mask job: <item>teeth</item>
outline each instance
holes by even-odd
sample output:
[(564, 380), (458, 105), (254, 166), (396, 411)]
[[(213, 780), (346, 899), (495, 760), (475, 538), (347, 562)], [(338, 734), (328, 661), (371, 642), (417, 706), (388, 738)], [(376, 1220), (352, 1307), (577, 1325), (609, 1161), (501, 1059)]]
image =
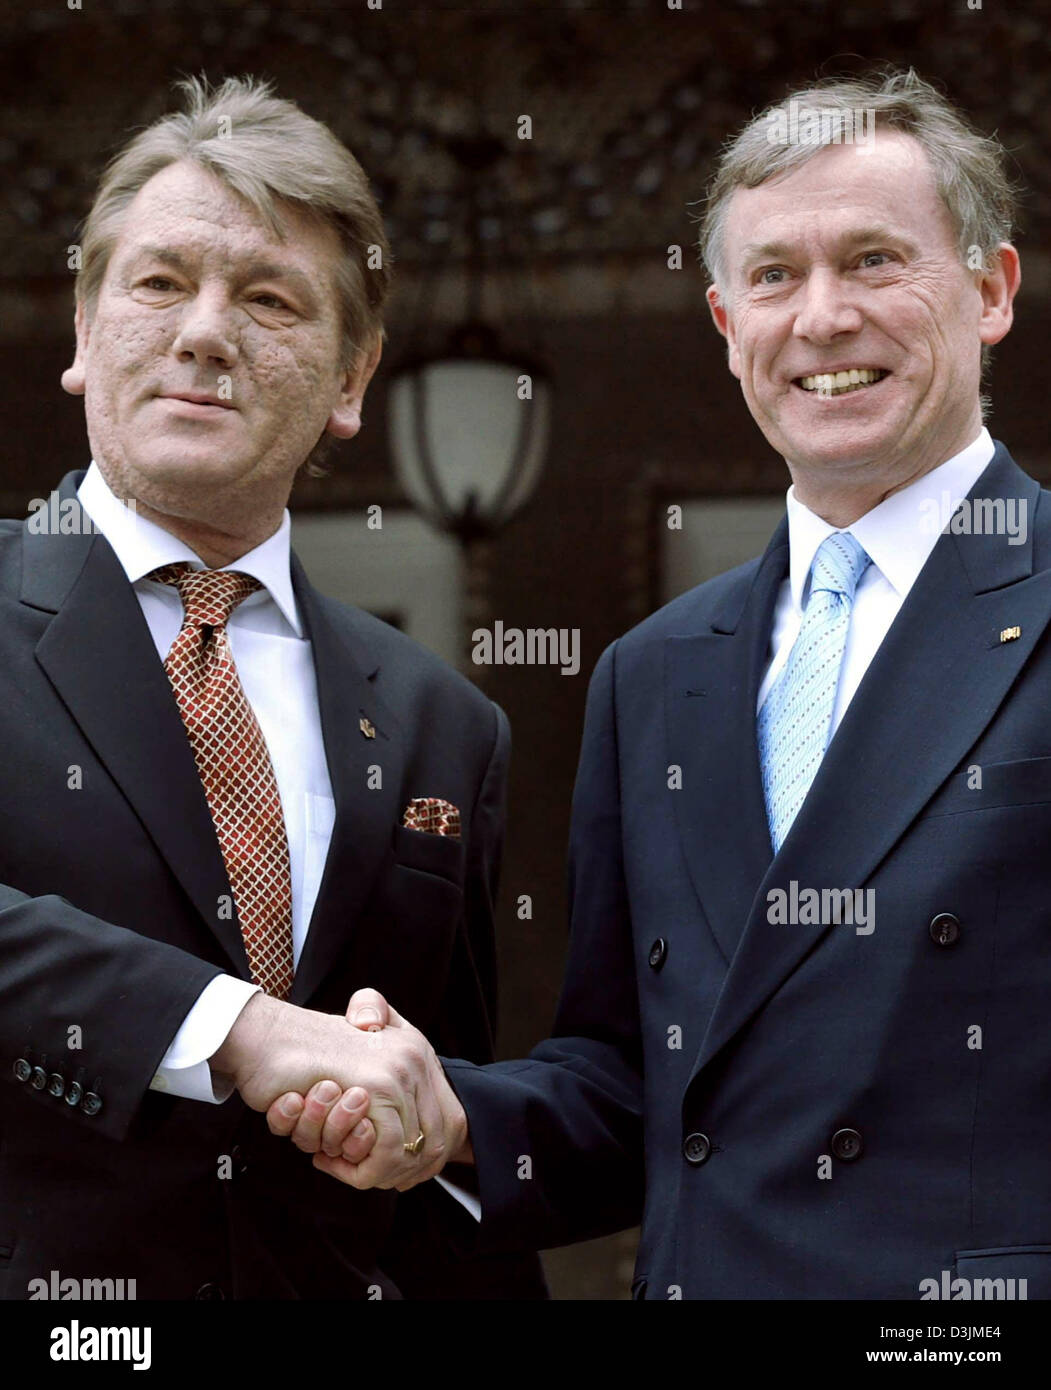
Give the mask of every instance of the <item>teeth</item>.
[(803, 377), (799, 382), (803, 389), (809, 391), (816, 391), (824, 395), (834, 395), (869, 385), (881, 380), (886, 373), (883, 369), (850, 369), (833, 373), (824, 373)]

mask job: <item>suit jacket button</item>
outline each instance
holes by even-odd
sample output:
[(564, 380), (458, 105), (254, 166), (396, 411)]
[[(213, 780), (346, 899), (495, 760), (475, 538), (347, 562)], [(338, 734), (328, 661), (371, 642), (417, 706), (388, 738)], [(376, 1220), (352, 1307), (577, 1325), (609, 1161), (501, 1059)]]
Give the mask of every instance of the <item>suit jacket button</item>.
[(102, 1109), (102, 1099), (97, 1093), (91, 1092), (87, 1092), (83, 1097), (80, 1106), (81, 1111), (88, 1116), (94, 1116)]
[(22, 1083), (26, 1082), (30, 1077), (32, 1073), (32, 1067), (27, 1059), (20, 1057), (14, 1062), (13, 1072), (16, 1080)]
[(33, 1088), (37, 1090), (43, 1090), (47, 1083), (47, 1075), (42, 1067), (38, 1066), (32, 1068), (30, 1083)]
[(706, 1134), (698, 1132), (689, 1134), (683, 1144), (683, 1152), (686, 1159), (692, 1165), (699, 1166), (706, 1162), (711, 1153), (711, 1142)]
[(202, 1285), (196, 1292), (194, 1296), (195, 1300), (221, 1300), (225, 1299), (225, 1294), (221, 1286), (213, 1282), (209, 1282)]
[(667, 953), (667, 944), (664, 938), (658, 938), (652, 943), (648, 957), (648, 962), (651, 968), (658, 972), (663, 967)]
[(939, 913), (930, 921), (929, 932), (932, 941), (941, 946), (953, 946), (959, 938), (961, 929), (959, 920), (953, 913)]
[(843, 1128), (833, 1133), (830, 1144), (833, 1155), (841, 1161), (850, 1162), (860, 1157), (863, 1151), (863, 1142), (862, 1137), (858, 1131), (852, 1128)]
[(72, 1081), (69, 1086), (64, 1097), (67, 1104), (73, 1107), (78, 1106), (83, 1094), (83, 1089), (81, 1083), (77, 1081)]
[(65, 1081), (61, 1074), (54, 1072), (48, 1077), (47, 1088), (49, 1094), (54, 1097), (60, 1098), (64, 1095), (65, 1089)]

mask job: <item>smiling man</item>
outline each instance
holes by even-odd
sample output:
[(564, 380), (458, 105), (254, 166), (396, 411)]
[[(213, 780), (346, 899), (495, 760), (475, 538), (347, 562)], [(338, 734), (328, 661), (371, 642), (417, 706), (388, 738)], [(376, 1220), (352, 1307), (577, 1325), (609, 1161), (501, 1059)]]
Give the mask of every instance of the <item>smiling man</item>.
[[(790, 473), (786, 514), (762, 557), (683, 595), (614, 644), (601, 658), (592, 681), (572, 819), (570, 961), (553, 1036), (524, 1060), (487, 1066), (442, 1059), (465, 1113), (480, 1192), (479, 1249), (571, 1242), (643, 1222), (633, 1292), (645, 1299), (919, 1298), (951, 1282), (955, 1297), (1026, 1281), (1029, 1298), (1051, 1297), (1050, 951), (1051, 845), (1051, 500), (983, 428), (982, 358), (1009, 330), (1019, 275), (1001, 147), (972, 128), (936, 90), (909, 71), (823, 85), (785, 98), (875, 130), (869, 144), (775, 144), (770, 111), (759, 114), (726, 149), (712, 186), (702, 236), (711, 310), (753, 418)], [(290, 1122), (273, 1108), (270, 1127), (329, 1145), (345, 1125), (335, 1108), (315, 1135), (316, 1114)], [(373, 1180), (349, 1158), (318, 1157), (318, 1166), (352, 1184)], [(1027, 518), (1023, 529), (981, 524), (1007, 515)], [(845, 907), (865, 893), (864, 924)]]
[[(1007, 245), (962, 244), (928, 154), (912, 133), (885, 124), (870, 150), (835, 144), (755, 186), (739, 186), (707, 221), (704, 250), (716, 280), (707, 293), (716, 325), (728, 342), (730, 364), (758, 426), (792, 471), (793, 499), (844, 529), (860, 515), (949, 460), (979, 438), (981, 345), (998, 342), (1011, 326), (1011, 304), (1019, 279), (1017, 252)], [(989, 251), (996, 255), (988, 273), (975, 271)], [(992, 233), (978, 224), (965, 233), (985, 239)], [(983, 216), (995, 224), (999, 213), (994, 200)]]
[(85, 227), (76, 306), (76, 357), (62, 384), (83, 399), (92, 463), (60, 483), (57, 532), (39, 521), (0, 523), (0, 686), (5, 752), (0, 779), (0, 1026), (7, 1077), (0, 1094), (0, 1297), (104, 1279), (142, 1299), (545, 1297), (536, 1257), (459, 1259), (449, 1243), (457, 1224), (472, 1224), (470, 1194), (433, 1184), (414, 1193), (336, 1191), (302, 1154), (271, 1138), (260, 1113), (289, 1088), (303, 1093), (302, 1117), (345, 1090), (352, 1149), (400, 1175), (429, 1176), (463, 1137), (462, 1112), (423, 1083), (432, 1062), (415, 1028), (370, 1034), (353, 1027), (360, 985), (379, 982), (444, 1049), (492, 1057), (494, 979), (493, 902), (501, 844), (509, 730), (501, 712), (459, 675), (385, 623), (317, 594), (290, 549), (287, 503), (296, 473), (333, 438), (357, 434), (364, 394), (380, 356), (390, 254), (366, 173), (328, 129), (249, 78), (216, 87), (184, 82), (185, 108), (140, 132), (107, 168)]

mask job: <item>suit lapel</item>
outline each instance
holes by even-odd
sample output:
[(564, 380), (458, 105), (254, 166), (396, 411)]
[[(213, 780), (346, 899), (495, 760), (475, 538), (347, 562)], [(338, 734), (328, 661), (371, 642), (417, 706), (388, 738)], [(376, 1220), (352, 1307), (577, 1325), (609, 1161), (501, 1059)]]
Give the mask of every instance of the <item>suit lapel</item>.
[(136, 595), (112, 549), (102, 536), (86, 530), (90, 524), (74, 501), (81, 474), (69, 474), (58, 491), (79, 531), (73, 534), (37, 534), (27, 522), (23, 535), (23, 603), (54, 615), (36, 647), (36, 659), (99, 760), (138, 815), (149, 836), (242, 977), (249, 978), (238, 922), (219, 912), (230, 891), (214, 828), (179, 712)]
[(732, 959), (759, 884), (773, 856), (763, 796), (755, 727), (755, 704), (768, 650), (773, 611), (780, 585), (788, 571), (788, 526), (783, 518), (750, 582), (747, 575), (737, 582), (712, 621), (710, 633), (669, 637), (665, 643), (665, 689), (668, 763), (682, 767), (682, 789), (672, 793), (685, 860), (695, 890), (726, 961)]
[[(135, 810), (151, 839), (242, 978), (250, 978), (239, 923), (218, 911), (231, 892), (212, 821), (180, 714), (132, 586), (107, 541), (91, 531), (74, 498), (83, 473), (70, 473), (60, 484), (59, 499), (70, 508), (70, 534), (39, 534), (24, 527), (22, 603), (54, 615), (36, 648), (37, 660), (104, 767)], [(377, 670), (350, 611), (316, 593), (293, 554), (292, 579), (314, 656), (324, 744), (337, 812), (324, 873), (290, 998), (300, 1004), (311, 996), (341, 949), (385, 858), (397, 812), (404, 753), (403, 733), (392, 713), (380, 702), (371, 683)], [(369, 766), (381, 767), (382, 786), (369, 788)], [(359, 727), (362, 715), (370, 719), (377, 737), (366, 738)]]
[[(354, 924), (387, 857), (397, 813), (405, 753), (404, 733), (390, 709), (379, 699), (373, 684), (378, 664), (369, 654), (353, 612), (319, 594), (309, 583), (296, 556), (292, 558), (293, 584), (313, 650), (325, 752), (335, 803), (335, 821), (322, 881), (295, 977), (290, 1001), (304, 1005), (325, 977), (339, 953), (346, 951)], [(375, 738), (365, 737), (359, 724), (364, 716), (375, 730)], [(370, 769), (379, 767), (382, 784), (370, 786)]]
[[(763, 876), (738, 951), (725, 980), (695, 1064), (694, 1078), (763, 1004), (833, 926), (771, 925), (767, 918), (768, 891), (777, 887), (860, 889), (920, 811), (985, 730), (1051, 618), (1051, 570), (1033, 574), (1034, 518), (1040, 489), (998, 445), (997, 454), (972, 491), (971, 497), (1025, 499), (1029, 524), (1025, 544), (1010, 546), (1003, 535), (942, 535), (866, 673), (827, 752), (805, 802), (780, 851)], [(1000, 631), (1019, 626), (1020, 639), (1002, 644)]]

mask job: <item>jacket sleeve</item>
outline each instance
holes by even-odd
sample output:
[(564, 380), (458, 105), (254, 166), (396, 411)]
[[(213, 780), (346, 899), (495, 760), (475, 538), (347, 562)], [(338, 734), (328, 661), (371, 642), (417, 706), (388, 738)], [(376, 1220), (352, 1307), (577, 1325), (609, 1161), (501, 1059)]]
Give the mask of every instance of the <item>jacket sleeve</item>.
[(443, 1066), (468, 1115), (482, 1211), (477, 1249), (543, 1249), (607, 1234), (637, 1224), (642, 1215), (643, 1175), (641, 1040), (631, 926), (622, 859), (620, 797), (614, 700), (615, 645), (601, 657), (592, 679), (574, 798), (570, 844), (570, 896), (571, 934), (568, 964), (552, 1037), (535, 1048), (527, 1059), (482, 1066), (442, 1057)]
[[(201, 991), (222, 969), (177, 948), (96, 918), (54, 895), (31, 898), (10, 887), (0, 885), (0, 1072), (3, 1076), (5, 1114), (17, 1124), (18, 1106), (42, 1105), (113, 1140), (123, 1140), (170, 1041)], [(79, 1080), (83, 1091), (100, 1097), (101, 1107), (74, 1105), (15, 1073), (20, 1061), (68, 1081)]]

